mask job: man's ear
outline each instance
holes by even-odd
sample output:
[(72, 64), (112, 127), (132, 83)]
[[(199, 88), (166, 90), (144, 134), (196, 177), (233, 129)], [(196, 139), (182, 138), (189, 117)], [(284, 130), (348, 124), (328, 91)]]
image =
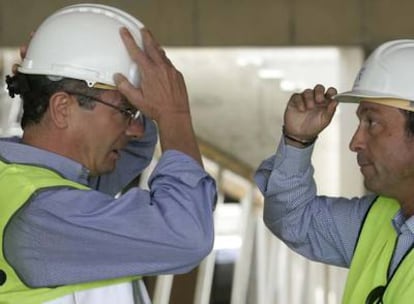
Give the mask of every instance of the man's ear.
[(65, 92), (56, 92), (50, 97), (49, 102), (49, 111), (51, 120), (57, 128), (66, 128), (68, 125), (68, 120), (70, 116), (71, 109), (70, 109), (72, 102), (71, 96)]

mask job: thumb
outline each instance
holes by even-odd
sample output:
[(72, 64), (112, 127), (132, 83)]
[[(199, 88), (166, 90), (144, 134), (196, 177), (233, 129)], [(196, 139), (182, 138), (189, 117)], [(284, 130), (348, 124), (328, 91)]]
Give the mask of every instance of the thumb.
[(114, 76), (114, 81), (119, 92), (127, 98), (130, 103), (145, 114), (145, 106), (142, 91), (140, 88), (137, 88), (131, 84), (127, 78), (123, 75), (117, 72)]
[(324, 127), (326, 127), (332, 120), (336, 111), (336, 110), (338, 103), (337, 101), (333, 100), (331, 100), (327, 106), (326, 110), (324, 114)]

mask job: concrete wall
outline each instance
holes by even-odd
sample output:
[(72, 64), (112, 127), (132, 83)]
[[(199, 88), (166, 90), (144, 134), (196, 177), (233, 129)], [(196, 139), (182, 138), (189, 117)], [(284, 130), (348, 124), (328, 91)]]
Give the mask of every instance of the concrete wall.
[[(97, 2), (111, 5), (124, 9), (141, 19), (154, 33), (163, 45), (172, 46), (266, 46), (331, 45), (361, 45), (368, 51), (385, 40), (406, 37), (414, 37), (414, 21), (411, 16), (414, 9), (414, 1), (410, 0), (144, 0), (88, 1), (83, 2)], [(83, 1), (53, 0), (0, 0), (0, 46), (19, 46), (45, 17), (59, 7)]]

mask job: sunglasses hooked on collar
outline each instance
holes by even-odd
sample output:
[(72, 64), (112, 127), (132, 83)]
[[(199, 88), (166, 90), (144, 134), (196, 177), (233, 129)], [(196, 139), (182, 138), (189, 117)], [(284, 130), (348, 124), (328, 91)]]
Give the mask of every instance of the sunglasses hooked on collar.
[(383, 302), (383, 296), (385, 292), (386, 287), (381, 285), (382, 286), (378, 286), (371, 290), (366, 299), (365, 304), (382, 304)]

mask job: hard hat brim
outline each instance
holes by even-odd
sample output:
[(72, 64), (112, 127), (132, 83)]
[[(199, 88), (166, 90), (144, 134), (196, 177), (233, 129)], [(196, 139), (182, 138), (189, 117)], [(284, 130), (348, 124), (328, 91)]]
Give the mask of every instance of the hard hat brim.
[(352, 90), (354, 91), (349, 91), (338, 94), (332, 97), (334, 99), (340, 102), (349, 103), (358, 103), (362, 100), (367, 99), (397, 99), (408, 100), (405, 98), (392, 94), (388, 94), (379, 92), (363, 90)]
[(338, 94), (333, 97), (337, 101), (344, 103), (359, 103), (362, 101), (379, 104), (381, 105), (393, 107), (410, 111), (414, 112), (414, 102), (404, 98), (390, 94), (384, 94), (376, 92), (368, 91), (351, 91)]

